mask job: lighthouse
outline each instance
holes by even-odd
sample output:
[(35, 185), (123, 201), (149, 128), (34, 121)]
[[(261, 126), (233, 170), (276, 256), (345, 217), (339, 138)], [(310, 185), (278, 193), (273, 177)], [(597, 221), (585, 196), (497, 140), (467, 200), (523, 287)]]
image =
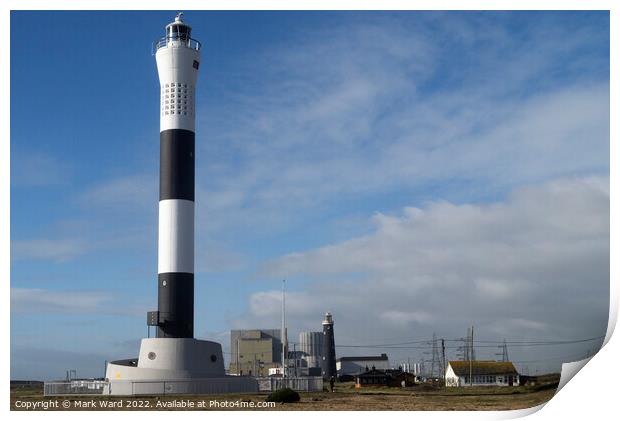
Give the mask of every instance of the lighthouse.
[(196, 86), (200, 65), (201, 43), (191, 37), (191, 28), (183, 19), (183, 14), (179, 13), (165, 28), (165, 35), (153, 44), (159, 79), (160, 105), (159, 109), (160, 123), (159, 150), (160, 148), (158, 247), (157, 283), (158, 287), (157, 310), (146, 313), (148, 328), (154, 327), (157, 335), (141, 339), (139, 357), (113, 361), (107, 364), (104, 393), (112, 395), (193, 394), (235, 392), (254, 392), (259, 389), (256, 380), (249, 377), (226, 376), (221, 344), (211, 341), (194, 338), (194, 239), (195, 197), (195, 146)]
[(195, 198), (195, 101), (196, 85), (200, 63), (200, 43), (191, 38), (191, 27), (184, 22), (180, 13), (174, 21), (166, 26), (166, 38), (156, 44), (156, 59), (160, 85), (160, 176), (158, 244), (158, 311), (149, 317), (150, 322), (157, 327), (157, 338), (192, 338), (194, 333), (194, 220)]
[(335, 379), (337, 375), (336, 364), (335, 348), (334, 333), (334, 323), (331, 313), (327, 312), (322, 323), (323, 329), (323, 348), (322, 375), (325, 380), (329, 380), (333, 377)]

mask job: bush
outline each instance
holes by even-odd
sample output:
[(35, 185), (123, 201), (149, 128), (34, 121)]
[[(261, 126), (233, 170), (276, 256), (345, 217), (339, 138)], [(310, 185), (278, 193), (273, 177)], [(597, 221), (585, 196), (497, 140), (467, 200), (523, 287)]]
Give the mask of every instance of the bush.
[(532, 391), (536, 392), (546, 390), (552, 389), (556, 389), (560, 386), (558, 382), (554, 382), (552, 383), (547, 383), (543, 384), (535, 385), (531, 387)]
[(440, 385), (431, 383), (424, 382), (422, 383), (416, 384), (415, 386), (418, 391), (434, 391), (439, 390), (441, 389)]
[(295, 391), (289, 388), (284, 388), (273, 392), (269, 394), (266, 400), (268, 402), (274, 402), (291, 403), (300, 401), (300, 395)]

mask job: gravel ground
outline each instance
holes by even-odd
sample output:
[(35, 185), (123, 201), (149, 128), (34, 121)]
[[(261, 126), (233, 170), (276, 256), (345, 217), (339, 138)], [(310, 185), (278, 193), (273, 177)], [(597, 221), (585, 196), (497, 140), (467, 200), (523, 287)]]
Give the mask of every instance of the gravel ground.
[(399, 410), (403, 411), (422, 410), (507, 410), (529, 408), (548, 401), (554, 396), (555, 388), (551, 387), (544, 390), (528, 389), (520, 387), (509, 390), (503, 388), (443, 389), (424, 391), (420, 388), (398, 389), (367, 389), (359, 391), (348, 387), (340, 387), (334, 392), (301, 393), (301, 402), (286, 404), (278, 404), (270, 408), (258, 407), (265, 404), (266, 394), (245, 395), (175, 396), (130, 398), (94, 396), (44, 397), (40, 388), (18, 389), (11, 389), (11, 410), (199, 410), (291, 410), (295, 411), (350, 410)]

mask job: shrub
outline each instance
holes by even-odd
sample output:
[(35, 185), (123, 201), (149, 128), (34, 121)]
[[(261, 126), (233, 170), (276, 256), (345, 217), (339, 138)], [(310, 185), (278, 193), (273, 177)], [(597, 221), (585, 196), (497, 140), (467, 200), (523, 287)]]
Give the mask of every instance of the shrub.
[(531, 389), (536, 392), (546, 390), (552, 389), (556, 389), (559, 387), (559, 383), (555, 382), (551, 383), (546, 383), (532, 386)]
[(295, 391), (289, 388), (284, 388), (273, 392), (269, 394), (266, 400), (268, 402), (276, 402), (289, 403), (296, 402), (300, 401), (300, 395)]

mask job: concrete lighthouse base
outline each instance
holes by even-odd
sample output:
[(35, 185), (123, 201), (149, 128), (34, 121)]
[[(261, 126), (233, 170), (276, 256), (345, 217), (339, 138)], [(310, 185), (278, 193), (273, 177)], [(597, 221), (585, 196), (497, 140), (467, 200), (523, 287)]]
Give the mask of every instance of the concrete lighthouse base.
[(106, 385), (102, 394), (115, 395), (138, 395), (247, 393), (258, 392), (258, 385), (255, 379), (250, 377), (226, 376), (221, 345), (215, 342), (190, 338), (150, 338), (141, 340), (139, 357), (135, 359), (119, 360), (108, 363), (106, 371)]

